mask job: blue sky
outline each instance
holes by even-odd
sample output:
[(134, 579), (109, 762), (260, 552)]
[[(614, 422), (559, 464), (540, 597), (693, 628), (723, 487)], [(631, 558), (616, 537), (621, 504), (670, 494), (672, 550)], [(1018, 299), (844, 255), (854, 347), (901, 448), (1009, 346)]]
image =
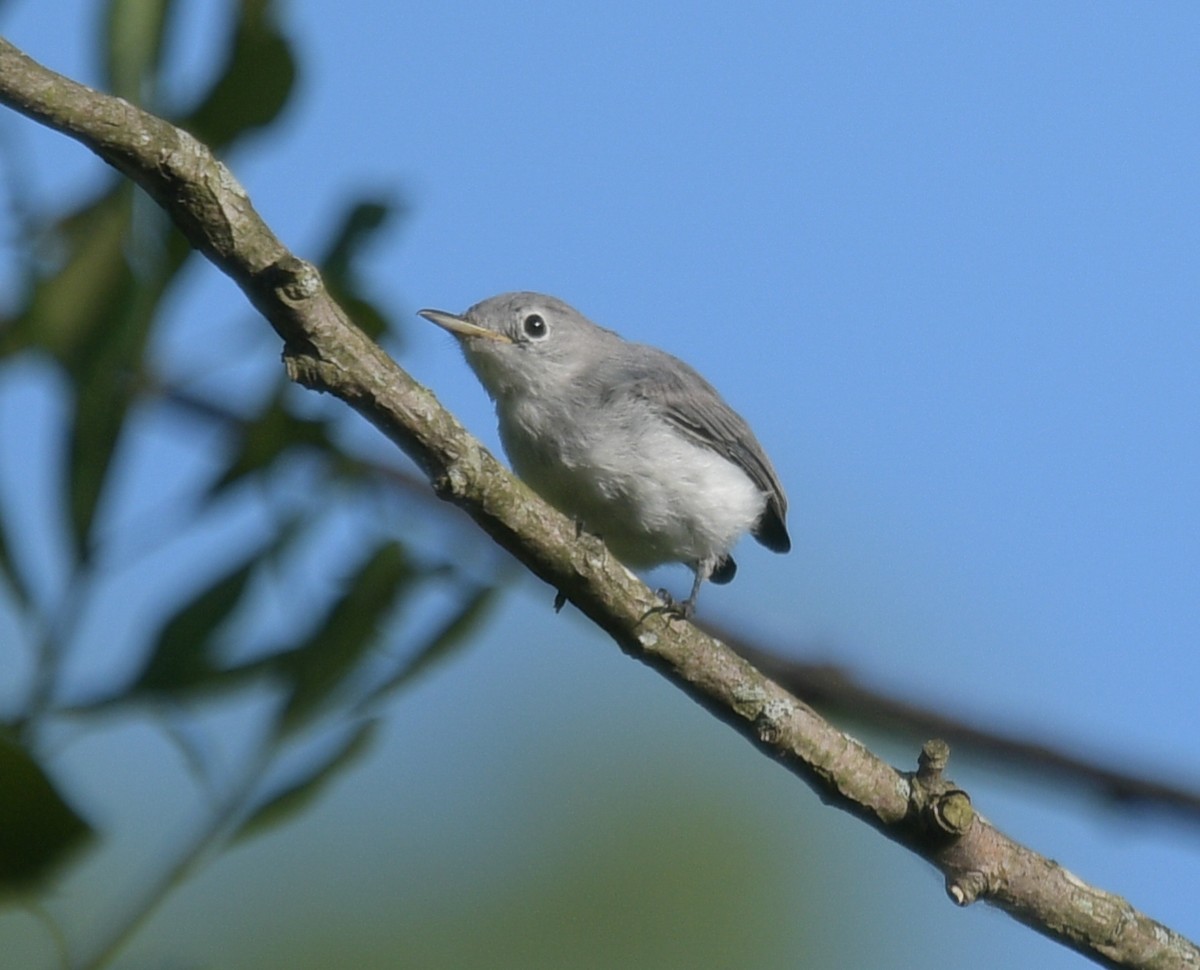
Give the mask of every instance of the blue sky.
[[(286, 127), (230, 161), (269, 223), (303, 256), (338, 203), (364, 187), (402, 194), (412, 212), (370, 255), (370, 288), (404, 320), (401, 361), (487, 443), (498, 448), (490, 406), (447, 336), (411, 315), (420, 306), (459, 310), (502, 289), (545, 289), (629, 337), (663, 346), (700, 369), (754, 426), (789, 492), (794, 552), (782, 559), (746, 542), (736, 583), (704, 591), (701, 613), (856, 669), (881, 687), (992, 724), (1200, 787), (1196, 748), (1200, 670), (1200, 179), (1200, 6), (1184, 3), (742, 3), (478, 4), (322, 3), (298, 0), (286, 6), (305, 72)], [(1195, 939), (1200, 862), (1194, 831), (1118, 816), (959, 761), (956, 774), (996, 823)], [(667, 692), (647, 671), (579, 644), (597, 636), (568, 616), (547, 615), (548, 593), (531, 580), (473, 658), (438, 675), (512, 715), (499, 721), (519, 733), (521, 704), (486, 693), (494, 677), (530, 678), (572, 695), (597, 690), (587, 709), (599, 726), (624, 710), (622, 697)], [(1074, 967), (1083, 962), (1018, 928), (953, 912), (934, 881), (905, 870), (923, 892), (917, 917), (896, 901), (888, 930), (924, 935), (909, 920), (1001, 951), (972, 965)], [(10, 40), (51, 67), (88, 79), (89, 4), (60, 3), (82, 20), (15, 1), (0, 22)], [(89, 154), (20, 125), (19, 138), (57, 161), (34, 178), (46, 198), (97, 169)], [(215, 276), (196, 282), (207, 316), (238, 317), (241, 295)], [(698, 725), (672, 698), (645, 729), (685, 739)], [(192, 5), (189, 33), (202, 46), (218, 5)], [(904, 866), (881, 839), (854, 834), (856, 851)], [(195, 81), (198, 48), (181, 45), (181, 90)], [(683, 591), (688, 577), (678, 570), (663, 579)], [(439, 683), (415, 700), (435, 704)], [(814, 801), (797, 783), (786, 797)]]

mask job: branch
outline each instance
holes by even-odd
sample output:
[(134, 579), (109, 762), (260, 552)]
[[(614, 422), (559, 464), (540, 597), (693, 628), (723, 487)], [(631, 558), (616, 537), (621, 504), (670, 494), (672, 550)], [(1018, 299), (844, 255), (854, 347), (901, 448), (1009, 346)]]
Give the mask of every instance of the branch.
[(1086, 793), (1124, 808), (1152, 809), (1171, 813), (1186, 823), (1200, 823), (1200, 792), (1140, 772), (1085, 758), (1034, 739), (993, 729), (867, 685), (851, 671), (827, 662), (803, 661), (790, 656), (793, 650), (770, 649), (718, 624), (701, 620), (698, 625), (730, 646), (757, 667), (805, 701), (826, 712), (839, 712), (859, 723), (911, 735), (945, 738), (1008, 768), (1039, 776), (1047, 782), (1060, 786), (1076, 785)]
[[(1120, 808), (1167, 811), (1185, 823), (1200, 824), (1200, 792), (1144, 773), (1076, 755), (1063, 748), (987, 726), (870, 686), (849, 669), (824, 661), (799, 659), (800, 654), (815, 652), (798, 644), (771, 647), (715, 622), (705, 619), (694, 621), (704, 631), (724, 643), (801, 700), (823, 712), (823, 716), (840, 715), (858, 724), (904, 736), (944, 738), (1011, 771), (1037, 776), (1040, 782), (1061, 787), (1077, 787), (1082, 793)], [(143, 382), (163, 403), (227, 429), (244, 434), (253, 419), (233, 411), (228, 405), (168, 384), (151, 383)], [(403, 493), (406, 501), (425, 506), (431, 514), (453, 514), (457, 523), (459, 511), (435, 500), (424, 477), (392, 463), (363, 458), (356, 463), (362, 470), (387, 481), (391, 489)]]
[(327, 293), (315, 268), (290, 253), (265, 225), (228, 169), (190, 135), (122, 100), (106, 96), (45, 69), (0, 38), (0, 102), (81, 142), (139, 185), (165, 209), (193, 245), (236, 282), (281, 337), (288, 376), (307, 387), (339, 397), (383, 431), (421, 466), (439, 496), (465, 509), (486, 532), (612, 636), (623, 651), (653, 667), (765, 753), (788, 767), (825, 801), (852, 814), (929, 861), (945, 874), (947, 893), (961, 906), (982, 898), (1025, 924), (1108, 967), (1196, 968), (1200, 963), (1200, 947), (1137, 911), (1120, 897), (1087, 885), (1054, 862), (1013, 841), (973, 811), (968, 796), (942, 777), (948, 749), (940, 743), (927, 744), (917, 773), (899, 773), (769, 679), (736, 653), (690, 624), (663, 613), (653, 593), (588, 536), (576, 537), (575, 526), (516, 480), (433, 398), (355, 327)]

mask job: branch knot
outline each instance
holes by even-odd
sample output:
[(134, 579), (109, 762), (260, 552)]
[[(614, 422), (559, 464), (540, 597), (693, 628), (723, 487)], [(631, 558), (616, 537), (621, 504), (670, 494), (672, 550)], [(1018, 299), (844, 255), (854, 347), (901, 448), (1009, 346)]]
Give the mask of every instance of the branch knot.
[(944, 740), (934, 739), (924, 743), (918, 762), (918, 771), (911, 776), (910, 799), (910, 813), (917, 818), (922, 832), (940, 842), (959, 838), (968, 832), (975, 818), (970, 796), (942, 774), (950, 757), (950, 747)]

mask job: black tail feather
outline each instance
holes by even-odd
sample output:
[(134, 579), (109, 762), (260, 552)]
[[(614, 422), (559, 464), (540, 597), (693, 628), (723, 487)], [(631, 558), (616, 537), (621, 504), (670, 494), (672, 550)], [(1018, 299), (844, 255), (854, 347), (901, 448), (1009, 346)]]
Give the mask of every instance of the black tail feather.
[(717, 561), (708, 579), (715, 584), (728, 584), (734, 577), (737, 570), (737, 566), (732, 556), (727, 555)]

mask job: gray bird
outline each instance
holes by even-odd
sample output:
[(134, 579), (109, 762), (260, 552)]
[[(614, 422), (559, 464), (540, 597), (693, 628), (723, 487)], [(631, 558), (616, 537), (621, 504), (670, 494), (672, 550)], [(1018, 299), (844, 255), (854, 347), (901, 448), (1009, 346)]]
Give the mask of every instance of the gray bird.
[(686, 617), (692, 613), (703, 580), (727, 584), (737, 569), (729, 551), (748, 530), (768, 549), (785, 554), (791, 545), (785, 522), (787, 501), (773, 466), (748, 425), (692, 367), (659, 349), (630, 341), (595, 324), (560, 299), (532, 292), (515, 292), (486, 299), (460, 315), (425, 308), (419, 315), (453, 333), (496, 408), (501, 440), (516, 473), (543, 498), (603, 540), (623, 563), (638, 570), (672, 562), (686, 563), (696, 574), (689, 598), (676, 606)]

